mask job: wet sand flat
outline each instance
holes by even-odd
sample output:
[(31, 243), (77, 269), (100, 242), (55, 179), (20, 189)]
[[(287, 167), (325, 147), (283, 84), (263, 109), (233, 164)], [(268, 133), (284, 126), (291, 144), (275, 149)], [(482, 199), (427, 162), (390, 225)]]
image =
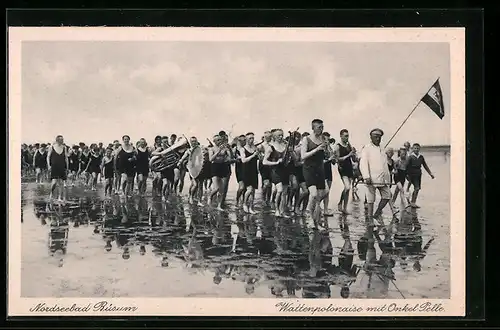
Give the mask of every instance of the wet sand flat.
[[(49, 184), (39, 185), (29, 181), (22, 183), (22, 252), (21, 293), (23, 297), (242, 297), (264, 298), (281, 297), (340, 298), (341, 287), (350, 286), (350, 298), (383, 297), (395, 299), (408, 298), (449, 298), (450, 292), (450, 198), (449, 159), (441, 153), (428, 152), (425, 156), (437, 179), (432, 180), (424, 173), (421, 191), (415, 216), (418, 220), (419, 228), (399, 228), (399, 237), (410, 237), (406, 242), (396, 244), (406, 253), (395, 255), (394, 278), (386, 293), (367, 293), (367, 277), (363, 269), (355, 277), (344, 264), (346, 260), (362, 269), (364, 261), (360, 256), (360, 240), (366, 233), (363, 210), (363, 186), (359, 186), (361, 201), (351, 202), (352, 214), (345, 217), (338, 214), (328, 218), (329, 230), (319, 241), (316, 252), (301, 217), (277, 218), (261, 204), (259, 190), (256, 194), (257, 215), (247, 215), (234, 207), (237, 184), (233, 175), (229, 190), (227, 210), (223, 212), (204, 206), (188, 205), (186, 196), (173, 196), (166, 204), (151, 197), (151, 181), (148, 180), (148, 194), (144, 199), (135, 196), (125, 201), (117, 196), (105, 200), (101, 183), (97, 192), (86, 191), (81, 187), (69, 188), (67, 204), (48, 203)], [(333, 168), (334, 180), (330, 196), (330, 208), (335, 209), (342, 187), (336, 168)], [(317, 275), (311, 275), (311, 269), (316, 259), (310, 255), (317, 256), (321, 260)], [(425, 254), (419, 253), (417, 245), (425, 246), (432, 236), (434, 240)], [(387, 224), (391, 219), (389, 208), (384, 210), (384, 220)], [(344, 248), (348, 242), (354, 251), (346, 256)], [(377, 258), (383, 253), (379, 244), (375, 244)], [(417, 272), (413, 266), (417, 259), (422, 269)], [(184, 195), (190, 185), (188, 176), (184, 189)], [(375, 281), (371, 285), (376, 288), (379, 284)]]

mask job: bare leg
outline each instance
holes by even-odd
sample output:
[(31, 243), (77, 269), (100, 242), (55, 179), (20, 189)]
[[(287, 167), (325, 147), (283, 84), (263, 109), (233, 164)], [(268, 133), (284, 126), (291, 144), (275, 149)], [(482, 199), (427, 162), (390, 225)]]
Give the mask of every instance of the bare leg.
[(245, 186), (243, 181), (239, 181), (241, 182), (238, 182), (238, 188), (236, 198), (236, 206), (239, 206), (244, 204), (243, 201), (245, 193)]
[(51, 183), (51, 190), (49, 198), (52, 199), (53, 197), (54, 192), (57, 186), (57, 180), (55, 179), (53, 179)]
[(278, 204), (279, 209), (282, 216), (286, 216), (287, 205), (288, 201), (287, 202), (288, 194), (288, 185), (283, 184), (282, 187), (282, 191), (280, 204)]
[(180, 180), (180, 169), (176, 168), (174, 170), (174, 193), (176, 193), (178, 192), (178, 188)]
[(115, 193), (118, 194), (121, 190), (121, 180), (122, 176), (121, 173), (117, 172), (115, 172), (114, 189)]
[(109, 179), (105, 179), (105, 196), (108, 196), (110, 188), (111, 188), (111, 179), (107, 178)]
[(64, 201), (68, 200), (67, 199), (67, 193), (66, 180), (61, 180), (62, 182), (61, 188), (62, 190), (62, 196)]
[(402, 184), (398, 182), (396, 185), (392, 198), (392, 204), (394, 204), (401, 189), (400, 190), (401, 185)]
[(170, 181), (169, 181), (165, 178), (163, 179), (162, 180), (162, 198), (165, 202), (166, 201), (169, 195), (170, 187)]
[(346, 176), (342, 176), (341, 179), (343, 183), (344, 187), (344, 188), (341, 194), (341, 198), (339, 204), (339, 211), (343, 212), (343, 213), (348, 215), (347, 210), (352, 182), (352, 179)]
[(389, 199), (381, 199), (378, 205), (377, 209), (373, 215), (373, 217), (377, 218), (377, 217), (381, 216), (382, 212), (384, 208), (387, 204), (389, 201)]
[(316, 186), (310, 186), (309, 188), (308, 186), (309, 194), (307, 208), (307, 216), (306, 218), (307, 224), (310, 229), (316, 227), (316, 222), (314, 218), (314, 212), (316, 207), (318, 194), (318, 190), (317, 190)]
[(219, 177), (213, 177), (212, 180), (212, 184), (213, 186), (211, 192), (210, 190), (209, 198), (208, 203), (209, 201), (209, 205), (212, 205), (214, 197), (218, 194), (220, 189), (220, 186), (222, 183)]
[(415, 207), (416, 203), (418, 197), (419, 191), (421, 189), (414, 187), (411, 199), (411, 203), (413, 207), (414, 205)]
[(271, 184), (270, 180), (267, 179), (263, 181), (263, 190), (262, 188), (263, 199), (266, 205), (270, 206), (271, 188)]
[(126, 173), (122, 173), (121, 176), (121, 188), (120, 190), (122, 194), (127, 194), (127, 177)]
[(93, 178), (92, 184), (92, 188), (93, 190), (97, 190), (97, 183), (98, 177), (98, 173), (94, 173), (96, 172), (92, 173), (92, 180)]
[(274, 202), (276, 206), (275, 209), (275, 216), (279, 217), (283, 216), (283, 213), (281, 207), (282, 203), (282, 199), (285, 200), (285, 196), (283, 195), (284, 189), (284, 185), (281, 183), (277, 183), (275, 186), (276, 189), (275, 202)]
[(251, 208), (248, 203), (249, 203), (249, 198), (253, 191), (253, 187), (251, 186), (249, 186), (246, 190), (243, 197), (242, 196), (243, 202), (242, 201), (243, 209), (243, 210), (248, 213), (250, 212), (250, 208)]
[(130, 175), (127, 179), (127, 194), (128, 196), (132, 196), (134, 191), (135, 177), (135, 175), (131, 176)]
[(299, 186), (296, 175), (291, 175), (291, 184), (288, 190), (288, 206), (289, 210), (294, 211), (295, 209), (294, 205), (295, 206), (299, 197), (299, 193), (300, 191)]
[(198, 200), (198, 204), (199, 206), (203, 206), (202, 200), (203, 202), (204, 188), (204, 182), (201, 180), (197, 180), (197, 184), (198, 190), (197, 188)]
[(303, 182), (299, 184), (300, 190), (300, 194), (298, 199), (296, 202), (296, 213), (299, 214), (304, 212), (304, 211), (307, 207), (309, 195), (309, 191), (305, 183)]
[(195, 196), (198, 188), (198, 181), (197, 183), (196, 179), (191, 179), (191, 181), (189, 189), (189, 200), (188, 198), (189, 203), (194, 203)]
[(142, 173), (138, 173), (137, 176), (137, 188), (140, 195), (144, 194), (143, 193), (143, 185), (145, 182), (145, 178), (143, 174)]
[(276, 203), (277, 191), (277, 185), (273, 185), (271, 197), (271, 206), (272, 204), (275, 208), (278, 203)]
[(251, 186), (249, 186), (246, 191), (244, 198), (244, 210), (245, 210), (250, 213), (255, 213), (255, 211), (253, 209), (254, 197), (255, 193), (255, 189)]
[(41, 179), (42, 175), (41, 170), (40, 168), (36, 168), (35, 171), (36, 175), (35, 173), (36, 177), (36, 183), (39, 183), (37, 184), (41, 183)]
[(328, 180), (326, 182), (325, 196), (323, 197), (324, 211), (324, 215), (327, 216), (333, 216), (333, 214), (329, 209), (329, 201), (330, 191), (332, 183), (332, 181)]
[(180, 171), (179, 186), (179, 193), (182, 193), (184, 186), (185, 178), (186, 174), (186, 170), (185, 169), (181, 169)]
[(152, 193), (153, 196), (160, 196), (162, 192), (162, 182), (161, 173), (159, 172), (154, 172), (153, 174)]
[(219, 209), (221, 209), (224, 207), (227, 194), (228, 191), (229, 177), (225, 177), (221, 179), (222, 185), (221, 197), (220, 200), (219, 205)]
[(366, 220), (367, 224), (372, 225), (373, 225), (373, 215), (374, 203), (366, 203), (366, 208), (367, 216)]
[[(399, 188), (399, 193), (402, 207), (406, 207), (407, 203), (407, 199), (406, 194), (405, 194), (403, 185), (400, 183), (398, 183), (397, 188)], [(395, 199), (394, 196), (393, 199)]]
[(63, 180), (59, 179), (57, 179), (56, 182), (56, 186), (58, 186), (58, 200), (63, 200)]
[(327, 193), (326, 189), (318, 189), (317, 191), (316, 202), (313, 215), (315, 216), (313, 216), (319, 227), (321, 224), (321, 212), (320, 205), (321, 203), (327, 195)]
[(131, 178), (130, 176), (129, 182), (130, 186), (129, 191), (129, 193), (131, 196), (134, 191), (135, 191), (137, 182), (136, 183), (137, 179), (136, 180), (137, 175), (135, 173)]

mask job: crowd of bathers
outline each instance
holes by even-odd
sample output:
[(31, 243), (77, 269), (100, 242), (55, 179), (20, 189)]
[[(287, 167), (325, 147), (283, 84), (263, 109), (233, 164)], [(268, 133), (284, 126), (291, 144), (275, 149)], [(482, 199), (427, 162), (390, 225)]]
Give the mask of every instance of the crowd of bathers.
[[(372, 217), (379, 217), (384, 206), (388, 203), (394, 213), (397, 195), (406, 206), (418, 207), (416, 201), (421, 184), (422, 166), (434, 178), (423, 157), (420, 153), (420, 144), (407, 142), (397, 150), (397, 156), (394, 160), (394, 148), (382, 148), (379, 144), (384, 133), (380, 128), (370, 131), (370, 141), (359, 152), (349, 143), (349, 132), (346, 128), (340, 131), (338, 141), (324, 129), (322, 120), (314, 119), (311, 124), (311, 132), (286, 132), (282, 129), (266, 130), (257, 142), (252, 131), (232, 138), (224, 131), (219, 132), (203, 143), (194, 137), (172, 135), (156, 136), (151, 146), (141, 137), (134, 145), (128, 135), (107, 145), (100, 143), (67, 145), (60, 134), (54, 143), (23, 144), (21, 152), (22, 173), (26, 176), (34, 173), (37, 184), (48, 180), (52, 182), (51, 197), (57, 187), (62, 201), (67, 186), (83, 185), (85, 189), (97, 190), (98, 183), (104, 182), (104, 191), (106, 196), (117, 194), (125, 196), (145, 195), (149, 178), (152, 182), (152, 195), (162, 197), (166, 202), (171, 194), (183, 194), (186, 174), (191, 178), (188, 192), (189, 202), (224, 209), (230, 178), (234, 175), (238, 184), (236, 196), (236, 205), (249, 213), (255, 213), (254, 206), (255, 191), (259, 190), (265, 207), (273, 208), (277, 217), (309, 214), (315, 219), (319, 213), (328, 216), (334, 215), (329, 206), (329, 198), (333, 177), (333, 169), (336, 165), (343, 187), (337, 207), (339, 212), (348, 214), (349, 197), (359, 200), (357, 185), (361, 183), (368, 187), (364, 202), (373, 205), (376, 189), (380, 191), (381, 201), (376, 212), (370, 211)], [(175, 153), (175, 164), (157, 171), (152, 170), (151, 159), (166, 157)], [(188, 170), (193, 154), (197, 150), (204, 156), (194, 178)], [(413, 186), (411, 198), (404, 195)]]

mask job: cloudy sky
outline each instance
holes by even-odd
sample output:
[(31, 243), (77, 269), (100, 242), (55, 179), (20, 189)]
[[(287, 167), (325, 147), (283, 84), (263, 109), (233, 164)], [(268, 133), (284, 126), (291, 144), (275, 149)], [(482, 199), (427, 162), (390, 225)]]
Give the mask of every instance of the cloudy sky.
[(289, 130), (299, 127), (301, 131), (310, 129), (310, 121), (316, 117), (324, 119), (326, 129), (336, 138), (341, 128), (349, 129), (354, 146), (368, 141), (368, 131), (377, 126), (386, 132), (386, 140), (391, 136), (435, 80), (439, 77), (443, 91), (446, 115), (442, 121), (422, 103), (390, 145), (398, 146), (407, 140), (424, 144), (448, 144), (450, 140), (450, 118), (452, 111), (449, 107), (450, 74), (449, 46), (445, 43), (406, 43), (204, 42), (86, 42), (37, 42), (29, 41), (22, 44), (22, 138), (24, 142), (52, 141), (57, 134), (63, 134), (67, 143), (88, 142), (109, 142), (127, 133), (135, 141), (142, 137), (151, 140), (155, 135), (178, 134), (195, 135), (204, 140), (220, 130), (232, 131), (234, 135), (252, 131), (260, 135), (264, 130), (279, 127)]

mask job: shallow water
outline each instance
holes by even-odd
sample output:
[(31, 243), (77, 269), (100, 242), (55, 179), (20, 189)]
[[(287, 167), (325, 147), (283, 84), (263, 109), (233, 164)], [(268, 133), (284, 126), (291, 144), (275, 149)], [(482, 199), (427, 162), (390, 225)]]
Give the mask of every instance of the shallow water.
[[(338, 214), (327, 218), (329, 231), (309, 235), (303, 218), (277, 218), (260, 204), (260, 192), (256, 193), (257, 215), (247, 215), (234, 208), (236, 182), (230, 182), (227, 212), (186, 204), (186, 196), (172, 197), (166, 204), (149, 196), (143, 198), (135, 197), (125, 200), (116, 196), (111, 199), (104, 199), (101, 185), (97, 192), (86, 191), (81, 187), (68, 188), (67, 204), (48, 203), (49, 186), (26, 182), (22, 183), (22, 274), (21, 293), (23, 297), (247, 297), (262, 298), (279, 297), (340, 298), (341, 287), (349, 287), (349, 298), (450, 298), (449, 203), (449, 158), (440, 153), (425, 153), (426, 159), (437, 178), (433, 181), (424, 173), (418, 204), (422, 207), (411, 214), (404, 213), (399, 225), (394, 226), (395, 237), (388, 236), (386, 242), (374, 244), (375, 251), (366, 248), (366, 239), (372, 232), (365, 225), (362, 201), (351, 203), (351, 215), (345, 217)], [(329, 208), (336, 206), (342, 187), (335, 168)], [(373, 256), (380, 262), (374, 268), (364, 269), (363, 255)], [(392, 221), (388, 206), (384, 212), (384, 223)], [(384, 262), (386, 255), (395, 262), (393, 269)], [(426, 252), (422, 248), (434, 237)], [(391, 250), (380, 250), (388, 245), (396, 246)], [(359, 195), (363, 201), (363, 188), (360, 184)], [(417, 262), (422, 266), (420, 272), (415, 269)], [(189, 185), (187, 177), (184, 192)], [(148, 180), (148, 192), (152, 184)]]

